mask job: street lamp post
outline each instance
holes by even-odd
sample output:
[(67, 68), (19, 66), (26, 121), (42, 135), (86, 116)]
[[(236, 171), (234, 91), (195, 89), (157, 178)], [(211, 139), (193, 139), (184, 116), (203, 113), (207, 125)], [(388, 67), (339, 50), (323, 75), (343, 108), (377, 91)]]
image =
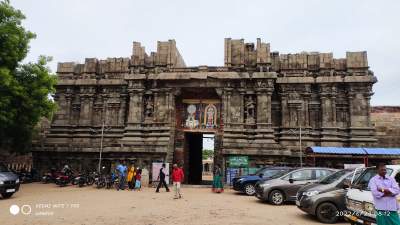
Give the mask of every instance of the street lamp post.
[[(100, 146), (99, 155), (98, 170), (99, 174), (101, 170), (102, 153), (103, 149), (104, 132), (107, 130), (111, 129), (111, 127), (106, 127), (105, 122), (106, 121), (103, 121), (101, 131), (101, 135)], [(96, 133), (99, 133), (95, 130), (91, 128), (90, 127), (91, 132), (98, 134)]]
[[(299, 131), (299, 153), (300, 167), (303, 167), (303, 159), (302, 142), (302, 127), (300, 123), (299, 125), (299, 129), (298, 127)], [(297, 129), (291, 129), (286, 132), (283, 133), (291, 133), (295, 134), (297, 133)]]
[(101, 135), (100, 147), (99, 158), (98, 168), (98, 172), (100, 175), (101, 168), (102, 154), (103, 146), (104, 130), (105, 123), (104, 120), (102, 124)]
[(302, 131), (301, 122), (299, 125), (299, 143), (300, 159), (300, 167), (303, 167), (303, 162), (302, 157), (303, 159), (302, 146)]

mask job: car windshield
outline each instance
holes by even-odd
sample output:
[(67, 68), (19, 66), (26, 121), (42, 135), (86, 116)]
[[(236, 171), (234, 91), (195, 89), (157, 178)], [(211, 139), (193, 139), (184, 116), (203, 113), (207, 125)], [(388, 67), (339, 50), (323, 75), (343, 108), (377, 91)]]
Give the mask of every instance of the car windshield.
[(284, 170), (277, 170), (279, 171), (275, 174), (269, 177), (269, 178), (273, 179), (278, 178), (286, 174), (291, 171), (292, 171), (291, 169), (288, 169)]
[(9, 172), (10, 171), (5, 165), (0, 163), (0, 172)]
[(274, 176), (278, 174), (280, 174), (288, 170), (286, 169), (267, 169), (263, 170), (259, 175), (260, 175), (261, 173), (264, 178), (269, 178)]
[(255, 175), (259, 175), (260, 174), (264, 172), (262, 171), (269, 169), (267, 168), (262, 168), (258, 169), (255, 173)]
[[(369, 189), (368, 185), (371, 178), (377, 174), (376, 168), (375, 167), (371, 168), (367, 168), (356, 180), (354, 183), (354, 186), (363, 190), (369, 190)], [(387, 169), (387, 176), (390, 176), (393, 172), (393, 170), (388, 168)]]
[(319, 182), (321, 184), (330, 184), (336, 181), (346, 174), (350, 172), (347, 170), (342, 170), (337, 172), (336, 172), (332, 174), (322, 178)]

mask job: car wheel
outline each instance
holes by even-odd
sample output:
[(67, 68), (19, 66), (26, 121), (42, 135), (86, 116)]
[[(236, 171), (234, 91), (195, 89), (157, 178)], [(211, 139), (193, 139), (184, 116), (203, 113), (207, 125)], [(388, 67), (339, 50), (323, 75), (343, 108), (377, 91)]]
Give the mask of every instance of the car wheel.
[(247, 184), (244, 186), (244, 190), (246, 194), (246, 195), (251, 196), (255, 194), (255, 186), (252, 184)]
[(332, 224), (337, 222), (338, 218), (337, 214), (338, 210), (336, 206), (333, 204), (329, 202), (324, 202), (326, 203), (321, 203), (317, 208), (316, 213), (318, 220), (323, 223), (327, 223)]
[(269, 196), (269, 202), (275, 205), (282, 205), (284, 201), (284, 196), (282, 192), (278, 190), (275, 190), (271, 192)]
[(1, 194), (4, 199), (7, 199), (11, 197), (14, 193), (3, 193), (5, 194)]

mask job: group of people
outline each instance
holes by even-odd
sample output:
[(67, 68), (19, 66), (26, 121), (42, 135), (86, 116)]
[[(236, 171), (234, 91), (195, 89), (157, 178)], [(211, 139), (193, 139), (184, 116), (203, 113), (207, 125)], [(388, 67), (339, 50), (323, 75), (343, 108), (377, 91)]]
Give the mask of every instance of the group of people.
[[(182, 167), (178, 167), (178, 165), (177, 164), (173, 164), (173, 168), (171, 176), (173, 184), (174, 192), (174, 199), (177, 199), (182, 198), (181, 189), (181, 183), (183, 182), (184, 178), (184, 173)], [(159, 175), (157, 179), (159, 182), (156, 189), (156, 193), (159, 193), (159, 189), (163, 186), (165, 187), (167, 192), (170, 192), (169, 188), (166, 182), (166, 174), (164, 170), (165, 170), (166, 165), (162, 163), (162, 167), (160, 168)]]
[[(119, 163), (116, 168), (117, 173), (119, 178), (119, 189), (124, 190), (125, 188), (125, 182), (127, 182), (129, 190), (141, 190), (141, 179), (142, 169), (133, 167), (133, 165), (128, 168), (127, 166), (122, 163)], [(173, 167), (171, 177), (173, 183), (174, 195), (174, 199), (182, 198), (181, 188), (181, 184), (184, 180), (184, 172), (182, 167), (177, 165), (178, 164), (173, 164)], [(214, 171), (213, 182), (212, 187), (212, 191), (216, 193), (222, 193), (224, 189), (223, 186), (222, 177), (223, 177), (221, 168), (218, 164)], [(166, 164), (162, 164), (162, 166), (159, 171), (158, 178), (157, 177), (158, 184), (155, 192), (159, 194), (160, 188), (165, 187), (166, 191), (170, 192), (169, 188), (166, 181)]]
[(118, 172), (119, 182), (119, 189), (117, 190), (124, 190), (125, 188), (125, 182), (129, 183), (128, 184), (128, 189), (131, 190), (135, 190), (140, 191), (141, 189), (141, 181), (142, 169), (138, 167), (136, 169), (134, 165), (131, 165), (128, 170), (128, 167), (122, 163), (119, 163), (116, 168), (117, 174)]

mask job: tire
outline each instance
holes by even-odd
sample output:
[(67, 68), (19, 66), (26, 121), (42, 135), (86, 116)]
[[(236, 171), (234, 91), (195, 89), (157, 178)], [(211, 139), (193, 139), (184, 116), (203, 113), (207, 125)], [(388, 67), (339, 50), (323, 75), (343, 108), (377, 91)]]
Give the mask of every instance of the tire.
[(281, 191), (277, 190), (272, 191), (269, 195), (269, 202), (273, 204), (274, 205), (281, 205), (283, 204), (285, 199), (284, 195)]
[(252, 184), (246, 184), (244, 187), (244, 191), (246, 195), (251, 196), (253, 196), (254, 195), (256, 191), (255, 190), (255, 186)]
[(338, 210), (336, 206), (332, 203), (328, 202), (324, 202), (319, 205), (316, 210), (316, 215), (319, 221), (323, 223), (331, 224), (336, 223), (338, 219), (337, 212)]
[(1, 194), (4, 199), (7, 199), (11, 197), (14, 193), (5, 193)]
[(92, 185), (94, 184), (95, 180), (93, 177), (89, 177), (87, 180), (87, 185), (91, 186)]
[(85, 186), (85, 182), (81, 181), (78, 182), (78, 187), (80, 187), (80, 188), (84, 186)]
[(49, 183), (49, 178), (45, 177), (43, 177), (41, 181), (44, 185), (45, 184)]

